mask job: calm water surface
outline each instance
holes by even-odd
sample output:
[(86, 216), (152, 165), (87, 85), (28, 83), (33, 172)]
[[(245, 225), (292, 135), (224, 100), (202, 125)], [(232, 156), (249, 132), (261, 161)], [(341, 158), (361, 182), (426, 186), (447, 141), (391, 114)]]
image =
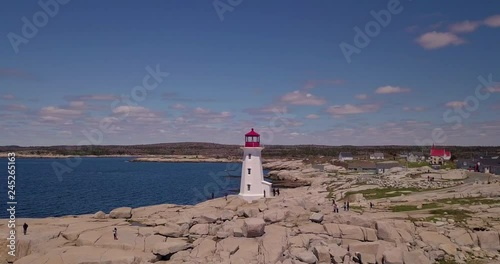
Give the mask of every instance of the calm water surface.
[[(195, 204), (210, 198), (213, 192), (216, 197), (222, 197), (226, 192), (232, 194), (239, 190), (241, 163), (180, 163), (128, 162), (129, 158), (82, 158), (82, 162), (71, 172), (63, 174), (61, 182), (51, 166), (55, 161), (65, 165), (65, 159), (16, 159), (16, 199), (18, 203), (16, 207), (16, 217), (44, 217), (93, 213), (101, 210), (107, 213), (114, 208), (125, 206), (138, 207), (165, 203), (182, 204)], [(1, 193), (1, 202), (7, 209), (7, 177), (5, 173), (0, 185)], [(0, 218), (8, 218), (7, 212), (4, 208), (0, 213)], [(7, 159), (1, 159), (6, 168)]]

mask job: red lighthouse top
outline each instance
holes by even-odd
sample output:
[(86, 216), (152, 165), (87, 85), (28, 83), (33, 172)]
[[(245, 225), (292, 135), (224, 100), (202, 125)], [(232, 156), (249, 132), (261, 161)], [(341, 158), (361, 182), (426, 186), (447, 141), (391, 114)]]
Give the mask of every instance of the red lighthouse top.
[(256, 133), (252, 127), (251, 131), (245, 134), (245, 147), (260, 147), (260, 136), (257, 132)]

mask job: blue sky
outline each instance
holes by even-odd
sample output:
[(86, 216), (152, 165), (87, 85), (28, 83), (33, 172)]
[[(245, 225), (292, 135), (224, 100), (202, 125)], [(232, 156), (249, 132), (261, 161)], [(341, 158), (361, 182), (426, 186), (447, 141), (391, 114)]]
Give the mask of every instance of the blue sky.
[[(388, 145), (397, 144), (418, 145), (435, 143), (441, 145), (497, 145), (500, 140), (500, 68), (500, 2), (484, 1), (479, 4), (468, 1), (313, 1), (179, 1), (70, 1), (42, 0), (46, 7), (35, 1), (9, 1), (0, 8), (0, 91), (0, 145), (129, 144), (194, 141), (241, 144), (245, 133), (252, 128), (261, 133), (264, 144)], [(341, 46), (357, 51), (346, 56)], [(373, 13), (384, 20), (378, 23)], [(144, 78), (151, 87), (143, 87)]]

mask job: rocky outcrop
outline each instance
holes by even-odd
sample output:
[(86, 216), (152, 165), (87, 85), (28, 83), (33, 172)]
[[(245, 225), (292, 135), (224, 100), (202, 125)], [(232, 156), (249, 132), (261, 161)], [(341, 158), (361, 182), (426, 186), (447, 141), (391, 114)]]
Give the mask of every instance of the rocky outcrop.
[(110, 218), (119, 218), (128, 219), (132, 217), (132, 208), (128, 207), (120, 207), (122, 208), (117, 208), (111, 211), (109, 215)]

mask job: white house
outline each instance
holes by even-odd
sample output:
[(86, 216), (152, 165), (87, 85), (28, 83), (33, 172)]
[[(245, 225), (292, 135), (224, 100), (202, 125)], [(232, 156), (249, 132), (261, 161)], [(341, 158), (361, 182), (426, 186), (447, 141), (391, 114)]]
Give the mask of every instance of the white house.
[(245, 135), (245, 146), (242, 147), (244, 154), (242, 166), (240, 189), (239, 196), (248, 202), (264, 197), (271, 197), (271, 183), (264, 181), (263, 168), (262, 169), (261, 152), (263, 148), (260, 145), (260, 135), (252, 128), (250, 132)]
[(351, 153), (347, 152), (340, 152), (339, 154), (339, 158), (337, 158), (341, 161), (353, 160), (353, 155)]
[(380, 152), (377, 152), (370, 154), (370, 159), (384, 159), (384, 154)]

